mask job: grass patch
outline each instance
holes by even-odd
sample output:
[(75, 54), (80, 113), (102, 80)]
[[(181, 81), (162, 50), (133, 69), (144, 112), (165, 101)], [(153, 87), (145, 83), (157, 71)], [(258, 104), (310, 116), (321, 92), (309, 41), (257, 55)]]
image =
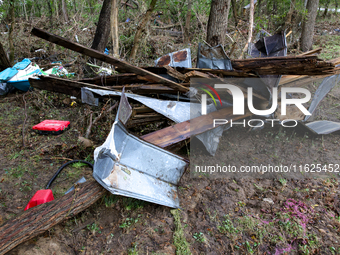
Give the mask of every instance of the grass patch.
[(192, 254), (190, 250), (190, 246), (186, 239), (184, 235), (183, 226), (182, 228), (179, 210), (175, 209), (173, 210), (171, 210), (171, 214), (173, 215), (175, 224), (175, 231), (173, 235), (174, 243), (174, 244), (176, 248), (176, 255), (187, 255)]

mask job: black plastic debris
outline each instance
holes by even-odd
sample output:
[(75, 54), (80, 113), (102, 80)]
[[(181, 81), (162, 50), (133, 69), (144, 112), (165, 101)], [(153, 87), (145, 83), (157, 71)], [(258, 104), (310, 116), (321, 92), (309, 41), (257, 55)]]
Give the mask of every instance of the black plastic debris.
[(218, 45), (214, 47), (211, 47), (205, 44), (200, 43), (198, 48), (197, 63), (197, 68), (222, 69), (220, 70), (232, 70), (231, 60), (229, 58), (226, 54), (222, 45)]

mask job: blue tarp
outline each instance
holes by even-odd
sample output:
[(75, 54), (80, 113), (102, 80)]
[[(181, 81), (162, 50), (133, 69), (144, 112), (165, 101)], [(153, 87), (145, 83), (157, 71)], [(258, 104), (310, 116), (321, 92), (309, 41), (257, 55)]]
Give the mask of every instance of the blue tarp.
[(26, 59), (24, 59), (20, 62), (17, 63), (12, 67), (18, 70), (23, 70), (31, 63), (30, 59), (24, 58)]
[(0, 81), (3, 82), (7, 81), (12, 78), (12, 77), (18, 73), (18, 70), (12, 67), (6, 69), (0, 73)]

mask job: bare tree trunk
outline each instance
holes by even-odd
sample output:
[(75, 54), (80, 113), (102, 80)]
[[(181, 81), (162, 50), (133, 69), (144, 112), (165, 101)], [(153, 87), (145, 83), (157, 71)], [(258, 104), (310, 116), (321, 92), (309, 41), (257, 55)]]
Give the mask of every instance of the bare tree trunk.
[(301, 39), (301, 50), (305, 52), (306, 51), (310, 50), (312, 48), (313, 40), (314, 27), (318, 9), (319, 0), (308, 0), (307, 7), (308, 14), (306, 19), (304, 20), (302, 28)]
[(248, 38), (247, 42), (241, 53), (240, 57), (239, 58), (240, 60), (243, 56), (244, 51), (245, 52), (248, 47), (249, 43), (251, 42), (252, 36), (253, 27), (254, 15), (254, 0), (250, 0), (250, 6), (249, 21)]
[(65, 22), (68, 22), (69, 21), (68, 12), (67, 14), (67, 9), (66, 5), (65, 0), (61, 0), (61, 5), (63, 17)]
[(328, 8), (329, 6), (330, 0), (327, 0), (326, 4), (325, 5), (325, 9), (323, 14), (323, 18), (325, 18), (328, 12)]
[(188, 3), (186, 17), (185, 29), (184, 39), (184, 43), (187, 44), (190, 42), (190, 37), (189, 39), (190, 31), (190, 26), (191, 16), (192, 0), (187, 0)]
[(55, 13), (58, 20), (59, 18), (59, 10), (58, 1), (56, 0), (54, 0), (55, 8)]
[(290, 7), (289, 13), (288, 11), (286, 18), (285, 27), (286, 28), (291, 27), (292, 15), (295, 9), (295, 6), (296, 0), (291, 0)]
[(230, 6), (230, 0), (212, 0), (211, 4), (211, 8), (209, 18), (207, 30), (207, 37), (206, 41), (212, 46), (217, 46), (215, 45), (222, 44), (222, 46), (225, 42), (225, 37), (227, 29), (228, 22), (228, 18)]
[(15, 24), (15, 8), (14, 4), (15, 0), (11, 0), (10, 3), (10, 15), (11, 23), (9, 31), (9, 47), (10, 51), (9, 58), (11, 64), (14, 64), (14, 53), (13, 36), (13, 32)]
[(51, 1), (49, 0), (47, 2), (49, 12), (50, 16), (49, 14), (50, 18), (49, 16), (50, 21), (50, 25), (52, 28), (53, 23), (52, 18), (53, 14)]
[(231, 2), (233, 9), (233, 14), (235, 22), (235, 26), (236, 28), (238, 24), (238, 20), (237, 9), (236, 2), (235, 0), (231, 0)]
[(109, 39), (110, 31), (110, 20), (111, 8), (112, 0), (104, 0), (102, 8), (100, 14), (98, 24), (96, 30), (94, 39), (91, 48), (99, 51), (102, 52), (104, 51)]
[(139, 47), (139, 42), (142, 34), (145, 29), (147, 22), (148, 22), (152, 12), (153, 12), (154, 8), (156, 4), (157, 0), (152, 0), (150, 4), (149, 8), (145, 14), (143, 19), (138, 26), (134, 39), (134, 42), (132, 50), (131, 49), (130, 60), (131, 60), (135, 59), (137, 51)]
[(113, 47), (113, 56), (117, 58), (119, 58), (119, 43), (118, 24), (118, 9), (119, 1), (117, 0), (112, 0), (111, 11), (111, 32)]

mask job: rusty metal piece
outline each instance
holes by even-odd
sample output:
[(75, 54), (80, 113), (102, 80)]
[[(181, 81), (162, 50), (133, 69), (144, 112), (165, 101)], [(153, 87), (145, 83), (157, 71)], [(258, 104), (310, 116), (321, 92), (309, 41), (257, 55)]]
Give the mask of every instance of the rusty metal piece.
[(192, 67), (191, 60), (191, 52), (189, 48), (187, 48), (182, 50), (170, 53), (159, 58), (155, 61), (155, 65), (158, 67), (168, 66), (175, 67), (183, 67), (190, 68)]

